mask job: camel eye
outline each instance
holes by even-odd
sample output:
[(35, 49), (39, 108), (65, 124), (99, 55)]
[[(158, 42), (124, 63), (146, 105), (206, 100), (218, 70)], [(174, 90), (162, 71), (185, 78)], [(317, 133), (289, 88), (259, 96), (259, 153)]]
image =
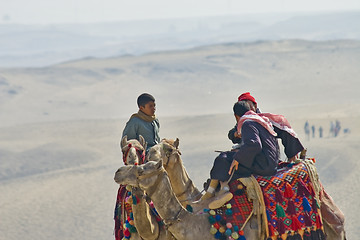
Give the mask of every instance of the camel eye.
[(168, 148), (167, 151), (168, 154), (172, 154), (173, 150), (172, 148)]

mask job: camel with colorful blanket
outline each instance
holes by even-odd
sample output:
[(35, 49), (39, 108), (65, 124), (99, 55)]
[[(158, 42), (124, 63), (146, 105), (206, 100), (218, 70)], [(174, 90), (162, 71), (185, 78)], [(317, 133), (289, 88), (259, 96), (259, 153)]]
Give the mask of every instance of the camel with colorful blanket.
[[(178, 141), (172, 141), (164, 140), (149, 152), (148, 159), (159, 163), (148, 163), (144, 165), (121, 167), (115, 175), (115, 181), (119, 183), (139, 187), (151, 198), (168, 231), (172, 233), (177, 239), (301, 239), (345, 239), (344, 229), (334, 227), (342, 224), (332, 225), (322, 219), (321, 202), (322, 187), (319, 183), (314, 165), (311, 161), (303, 161), (295, 163), (282, 165), (278, 175), (270, 178), (258, 177), (243, 178), (232, 182), (229, 186), (235, 197), (220, 209), (212, 210), (207, 209), (193, 214), (184, 208), (186, 202), (190, 202), (199, 198), (199, 191), (189, 183), (189, 179), (181, 160), (178, 148)], [(178, 189), (178, 197), (174, 193), (174, 189)]]
[[(145, 240), (168, 240), (175, 239), (170, 232), (166, 231), (159, 216), (154, 208), (153, 204), (141, 188), (132, 187), (132, 185), (120, 184), (117, 197), (114, 215), (115, 225), (114, 233), (116, 240), (128, 239)], [(125, 165), (134, 166), (145, 163), (145, 156), (146, 142), (142, 136), (140, 136), (140, 141), (132, 139), (129, 141), (126, 136), (120, 141), (120, 146), (123, 156), (123, 161)]]

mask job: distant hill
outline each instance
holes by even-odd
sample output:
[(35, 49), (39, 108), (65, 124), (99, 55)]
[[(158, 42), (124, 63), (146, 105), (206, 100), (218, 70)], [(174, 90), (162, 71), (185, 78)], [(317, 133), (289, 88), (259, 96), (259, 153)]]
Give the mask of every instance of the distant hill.
[(246, 42), (272, 40), (297, 39), (316, 41), (347, 39), (360, 40), (360, 12), (334, 12), (332, 13), (290, 13), (226, 16), (178, 19), (135, 21), (83, 24), (43, 25), (22, 25), (4, 24), (0, 25), (0, 67), (41, 67), (56, 64), (61, 62), (89, 57), (111, 57), (127, 55), (140, 55), (155, 51), (174, 50), (183, 50), (205, 45), (219, 44), (233, 42)]
[[(151, 92), (158, 98), (159, 114), (174, 115), (198, 115), (231, 112), (231, 106), (237, 95), (243, 91), (253, 89), (254, 94), (262, 98), (262, 107), (267, 109), (301, 107), (313, 105), (322, 106), (330, 103), (342, 107), (338, 110), (348, 115), (359, 111), (358, 109), (349, 109), (346, 103), (350, 102), (360, 104), (360, 98), (358, 92), (360, 69), (360, 41), (341, 40), (335, 41), (316, 42), (297, 40), (245, 43), (236, 43), (210, 46), (184, 51), (173, 51), (153, 53), (137, 57), (122, 57), (102, 59), (91, 58), (40, 68), (17, 68), (0, 70), (0, 112), (1, 126), (30, 122), (78, 119), (86, 118), (106, 118), (127, 117), (136, 110), (136, 97), (143, 92)], [(287, 102), (282, 99), (292, 99), (294, 93), (304, 96)]]

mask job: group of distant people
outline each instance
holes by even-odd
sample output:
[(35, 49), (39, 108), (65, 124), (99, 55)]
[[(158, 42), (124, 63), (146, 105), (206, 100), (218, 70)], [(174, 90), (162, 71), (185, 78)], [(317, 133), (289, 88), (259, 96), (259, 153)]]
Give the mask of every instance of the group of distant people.
[[(329, 137), (337, 137), (339, 134), (341, 129), (341, 125), (339, 120), (335, 120), (335, 122), (333, 121), (330, 122), (330, 126)], [(306, 121), (304, 127), (304, 129), (307, 140), (310, 140), (310, 136), (313, 138), (315, 138), (316, 127), (313, 124), (310, 128), (310, 125), (308, 121)], [(324, 135), (323, 134), (324, 130), (322, 126), (319, 126), (318, 129), (319, 134), (319, 138), (323, 138)], [(350, 129), (346, 128), (342, 131), (344, 131), (344, 134), (350, 133)]]

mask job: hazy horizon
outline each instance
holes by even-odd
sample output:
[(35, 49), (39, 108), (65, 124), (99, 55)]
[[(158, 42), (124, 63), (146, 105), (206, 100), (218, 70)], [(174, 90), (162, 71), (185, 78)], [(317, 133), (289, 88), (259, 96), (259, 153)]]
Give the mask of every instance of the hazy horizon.
[(124, 56), (135, 56), (166, 51), (189, 50), (197, 47), (240, 42), (249, 43), (261, 41), (274, 41), (290, 39), (300, 39), (309, 41), (354, 40), (360, 40), (360, 27), (355, 23), (360, 23), (360, 10), (345, 12), (295, 13), (286, 12), (278, 14), (271, 13), (202, 17), (175, 18), (151, 20), (141, 20), (95, 23), (32, 25), (0, 24), (0, 68), (25, 67), (44, 67), (65, 62), (88, 58), (104, 58)]
[(222, 0), (199, 0), (194, 2), (189, 0), (177, 1), (156, 0), (150, 1), (139, 0), (129, 1), (105, 0), (100, 1), (96, 0), (90, 1), (83, 0), (73, 1), (69, 0), (59, 1), (51, 1), (33, 0), (30, 5), (24, 0), (3, 1), (0, 11), (0, 23), (50, 24), (75, 23), (89, 23), (125, 20), (138, 20), (176, 18), (201, 17), (228, 15), (259, 14), (269, 13), (312, 12), (355, 11), (360, 9), (360, 2), (355, 0), (345, 0), (340, 2), (333, 0), (322, 0), (316, 1), (306, 0), (299, 2), (285, 2), (281, 0), (268, 1), (260, 0), (241, 2), (234, 0), (220, 1)]

